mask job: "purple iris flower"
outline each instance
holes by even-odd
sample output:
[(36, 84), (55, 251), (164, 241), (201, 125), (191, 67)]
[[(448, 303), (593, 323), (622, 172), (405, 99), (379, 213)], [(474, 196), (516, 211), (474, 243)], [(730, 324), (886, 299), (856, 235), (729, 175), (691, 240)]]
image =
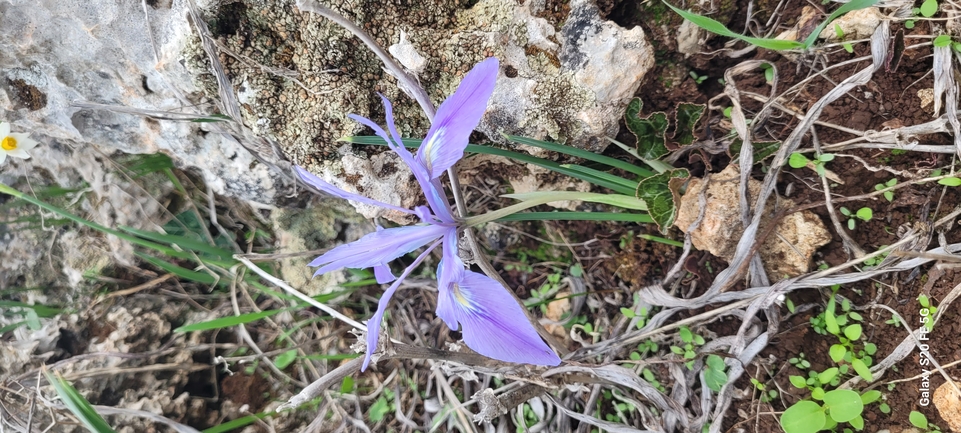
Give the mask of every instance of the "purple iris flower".
[[(391, 298), (404, 279), (437, 247), (442, 245), (443, 254), (438, 267), (438, 298), (437, 315), (452, 329), (460, 327), (466, 344), (480, 354), (503, 361), (553, 366), (560, 363), (560, 359), (541, 339), (514, 298), (499, 283), (484, 275), (468, 270), (458, 254), (458, 230), (461, 222), (454, 216), (439, 179), (444, 172), (462, 158), (471, 132), (478, 124), (493, 91), (498, 72), (498, 59), (490, 58), (475, 66), (464, 78), (456, 91), (439, 106), (433, 123), (415, 156), (405, 148), (395, 127), (390, 102), (381, 95), (386, 113), (386, 120), (390, 135), (369, 119), (354, 115), (349, 117), (373, 129), (411, 170), (424, 192), (428, 206), (419, 206), (412, 210), (392, 205), (341, 190), (297, 166), (296, 171), (304, 181), (325, 192), (340, 198), (377, 206), (417, 216), (422, 222), (418, 225), (377, 230), (354, 242), (336, 247), (311, 262), (310, 266), (318, 267), (314, 276), (343, 268), (374, 268), (376, 280), (382, 284), (393, 281), (381, 297), (377, 310), (368, 322), (367, 349), (361, 372), (366, 370), (378, 342), (382, 319)], [(398, 278), (390, 272), (388, 263), (425, 245), (429, 245)]]

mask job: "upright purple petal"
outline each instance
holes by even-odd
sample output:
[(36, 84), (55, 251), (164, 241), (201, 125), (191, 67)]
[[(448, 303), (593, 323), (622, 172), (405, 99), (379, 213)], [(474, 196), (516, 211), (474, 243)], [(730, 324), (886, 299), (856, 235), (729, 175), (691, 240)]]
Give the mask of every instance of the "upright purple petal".
[(296, 172), (301, 179), (310, 185), (326, 193), (342, 199), (353, 201), (394, 210), (405, 213), (411, 214), (415, 213), (412, 210), (382, 202), (342, 190), (314, 175), (305, 169), (299, 166), (294, 166)]
[(346, 267), (355, 268), (369, 268), (385, 264), (444, 235), (451, 228), (437, 225), (419, 225), (386, 229), (367, 234), (359, 240), (336, 247), (312, 261), (308, 266), (320, 266), (314, 274), (317, 275)]
[(361, 368), (361, 372), (365, 371), (369, 364), (373, 353), (376, 349), (378, 345), (381, 324), (385, 312), (390, 300), (403, 281), (416, 267), (420, 265), (429, 254), (440, 242), (435, 242), (416, 258), (413, 263), (407, 267), (401, 275), (384, 293), (381, 297), (378, 303), (378, 309), (367, 323), (367, 347), (364, 361)]
[(468, 347), (485, 356), (502, 361), (554, 366), (559, 364), (561, 360), (543, 341), (535, 330), (514, 298), (497, 282), (481, 274), (465, 270), (459, 280), (446, 290), (439, 290), (437, 311), (438, 315), (454, 330), (459, 322), (463, 338)]
[(414, 158), (403, 146), (402, 138), (396, 129), (392, 112), (392, 106), (387, 98), (381, 95), (385, 111), (385, 116), (388, 128), (399, 148), (392, 147), (410, 168), (416, 179), (420, 185), (425, 195), (427, 201), (434, 213), (441, 221), (450, 223), (454, 221), (446, 195), (443, 194), (443, 190), (439, 183), (432, 180), (429, 171), (424, 164), (419, 158)]
[(441, 104), (424, 141), (417, 154), (417, 158), (425, 165), (432, 179), (436, 178), (462, 158), (471, 133), (479, 122), (486, 109), (488, 101), (494, 89), (499, 67), (497, 58), (489, 58), (475, 66), (464, 78), (456, 91)]

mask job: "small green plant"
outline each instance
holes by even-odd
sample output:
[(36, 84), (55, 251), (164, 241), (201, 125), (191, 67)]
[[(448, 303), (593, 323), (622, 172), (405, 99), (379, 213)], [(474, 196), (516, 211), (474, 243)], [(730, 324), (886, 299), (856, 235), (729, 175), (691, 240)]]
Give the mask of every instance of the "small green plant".
[(805, 359), (805, 355), (802, 351), (797, 357), (793, 357), (789, 359), (789, 363), (799, 369), (804, 370), (808, 369), (812, 366), (809, 361)]
[(920, 429), (928, 433), (939, 432), (941, 431), (939, 427), (933, 424), (929, 423), (925, 415), (917, 411), (911, 411), (909, 416), (909, 420), (911, 424)]
[(884, 322), (887, 324), (893, 325), (895, 327), (899, 328), (901, 327), (901, 323), (900, 319), (896, 316)]
[[(938, 183), (945, 186), (949, 186), (954, 187), (961, 186), (961, 178), (955, 177), (949, 177), (938, 180)], [(941, 174), (938, 174), (934, 176), (937, 176)]]
[(936, 37), (932, 42), (933, 46), (938, 47), (946, 47), (952, 44), (952, 40), (950, 36), (951, 35), (943, 34)]
[(642, 369), (641, 376), (646, 381), (656, 389), (663, 393), (666, 392), (666, 388), (659, 382), (654, 374), (650, 369), (646, 367)]
[[(893, 178), (886, 182), (880, 183), (875, 185), (875, 190), (878, 191), (884, 190), (892, 187), (897, 184), (897, 178)], [(884, 191), (883, 196), (887, 201), (892, 202), (894, 197), (894, 191)]]
[(711, 353), (706, 359), (705, 364), (704, 379), (708, 387), (715, 392), (719, 392), (723, 386), (728, 381), (728, 377), (726, 373), (726, 366), (724, 360), (719, 356)]
[(681, 326), (679, 329), (679, 336), (683, 346), (670, 346), (670, 350), (676, 354), (681, 355), (685, 360), (689, 360), (685, 364), (688, 369), (692, 368), (694, 363), (694, 359), (696, 356), (696, 348), (704, 344), (705, 342), (704, 338), (699, 335), (695, 334), (686, 326)]
[(388, 388), (383, 388), (383, 394), (370, 406), (368, 415), (370, 420), (375, 423), (381, 422), (386, 416), (388, 414), (394, 411), (393, 405), (394, 399), (394, 392)]
[(835, 154), (820, 154), (813, 160), (808, 159), (804, 154), (797, 152), (790, 154), (788, 164), (793, 168), (798, 168), (809, 167), (816, 171), (822, 178), (825, 174), (825, 164), (831, 161), (835, 158)]
[(646, 307), (641, 307), (639, 313), (635, 313), (633, 309), (627, 308), (621, 308), (620, 311), (626, 318), (631, 319), (638, 318), (636, 325), (637, 328), (640, 329), (646, 326), (649, 312)]
[(873, 210), (867, 207), (863, 207), (852, 213), (850, 210), (845, 207), (841, 207), (840, 210), (841, 214), (848, 218), (847, 223), (849, 230), (855, 230), (856, 226), (856, 220), (859, 219), (865, 222), (870, 221), (873, 217)]
[(933, 17), (937, 13), (939, 9), (939, 5), (937, 0), (925, 0), (918, 9), (917, 13), (926, 18)]
[(937, 311), (937, 307), (933, 306), (927, 296), (923, 294), (920, 294), (917, 299), (921, 307), (920, 312), (921, 316), (920, 320), (928, 332), (933, 331), (934, 321), (934, 317)]
[[(884, 260), (890, 254), (889, 252), (867, 259), (865, 259), (863, 263), (867, 266), (877, 266), (881, 264)], [(882, 249), (887, 247), (887, 245), (881, 245), (878, 249)]]
[(750, 381), (754, 387), (760, 394), (759, 400), (763, 403), (768, 403), (774, 400), (779, 396), (777, 390), (773, 389), (768, 390), (766, 385), (754, 378), (751, 378)]
[(707, 75), (700, 75), (696, 72), (692, 70), (689, 74), (694, 80), (696, 84), (700, 85), (701, 84), (709, 78)]
[[(839, 40), (843, 40), (844, 36), (844, 33), (841, 27), (835, 22), (834, 28), (836, 35)], [(849, 53), (853, 53), (853, 46), (849, 43), (842, 43), (842, 47)]]
[(852, 390), (836, 389), (819, 396), (812, 394), (812, 398), (818, 401), (806, 400), (800, 401), (791, 406), (781, 415), (780, 424), (786, 433), (812, 433), (824, 430), (834, 430), (838, 424), (846, 422), (859, 431), (864, 428), (864, 420), (861, 415), (865, 405), (877, 401), (881, 396), (880, 391), (873, 390), (860, 394)]

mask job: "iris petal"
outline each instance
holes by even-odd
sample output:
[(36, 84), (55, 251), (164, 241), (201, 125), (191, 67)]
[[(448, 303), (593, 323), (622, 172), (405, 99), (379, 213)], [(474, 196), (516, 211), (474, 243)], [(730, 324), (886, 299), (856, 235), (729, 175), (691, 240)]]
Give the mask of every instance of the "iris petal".
[(412, 210), (382, 202), (345, 191), (319, 178), (300, 166), (294, 166), (295, 171), (302, 180), (308, 184), (326, 193), (339, 198), (394, 210), (410, 214), (414, 213)]
[(410, 168), (421, 187), (430, 206), (434, 213), (441, 221), (450, 223), (454, 221), (447, 198), (444, 194), (439, 182), (431, 179), (430, 173), (424, 164), (421, 159), (413, 157), (403, 146), (402, 139), (396, 129), (392, 112), (392, 106), (387, 98), (381, 95), (382, 100), (385, 110), (385, 116), (388, 128), (397, 145), (392, 147)]
[(367, 234), (356, 241), (336, 247), (312, 261), (308, 266), (320, 266), (314, 274), (317, 275), (346, 267), (353, 268), (368, 268), (385, 264), (442, 236), (452, 228), (436, 225), (419, 225), (386, 229)]
[(498, 283), (492, 279), (476, 272), (464, 271), (459, 280), (448, 289), (439, 291), (437, 314), (454, 330), (459, 322), (464, 341), (471, 349), (485, 356), (502, 361), (554, 366), (559, 364), (561, 360), (542, 340), (515, 299)]
[(378, 284), (386, 284), (396, 280), (396, 276), (394, 276), (390, 268), (387, 264), (382, 264), (380, 265), (374, 266), (374, 270), (375, 278)]
[(455, 92), (441, 104), (424, 141), (417, 154), (418, 158), (428, 170), (431, 179), (436, 178), (462, 158), (471, 133), (478, 124), (486, 109), (488, 101), (492, 95), (499, 69), (498, 59), (492, 57), (476, 65), (464, 78)]
[(367, 346), (364, 361), (361, 368), (362, 373), (368, 367), (373, 353), (377, 349), (380, 333), (380, 329), (383, 318), (390, 300), (403, 281), (430, 253), (440, 242), (435, 242), (422, 253), (418, 257), (412, 264), (407, 267), (401, 275), (384, 293), (381, 297), (378, 303), (378, 309), (367, 323), (368, 328), (367, 335)]

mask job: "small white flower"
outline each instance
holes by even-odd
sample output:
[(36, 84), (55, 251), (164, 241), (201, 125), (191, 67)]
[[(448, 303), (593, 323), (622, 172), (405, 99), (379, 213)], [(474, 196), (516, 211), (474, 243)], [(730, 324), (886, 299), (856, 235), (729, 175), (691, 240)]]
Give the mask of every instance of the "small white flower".
[(26, 152), (34, 147), (39, 143), (29, 138), (29, 134), (19, 133), (10, 133), (10, 124), (6, 122), (0, 122), (0, 165), (4, 162), (7, 156), (25, 159), (27, 159), (31, 156)]

